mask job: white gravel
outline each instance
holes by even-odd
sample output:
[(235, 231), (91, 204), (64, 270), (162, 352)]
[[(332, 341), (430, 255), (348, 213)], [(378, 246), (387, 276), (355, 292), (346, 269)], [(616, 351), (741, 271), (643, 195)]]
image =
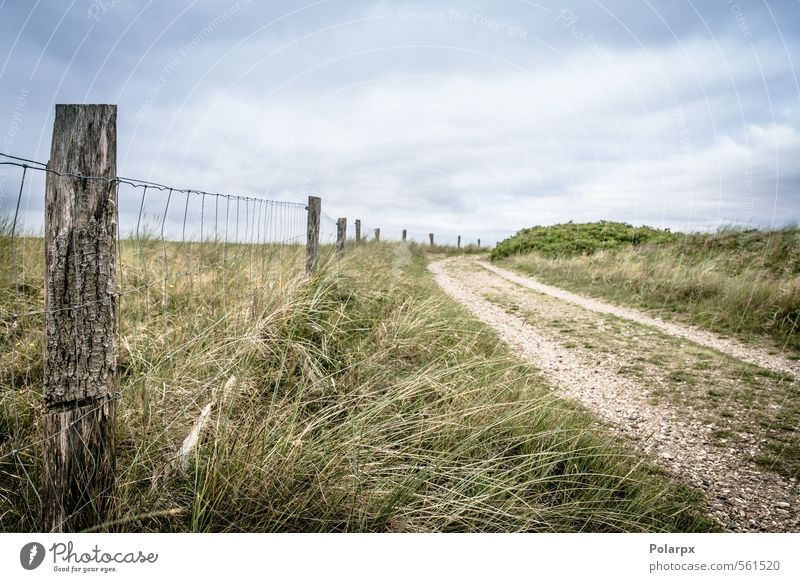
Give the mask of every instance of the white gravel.
[(530, 289), (570, 302), (591, 311), (611, 315), (653, 327), (670, 335), (683, 338), (734, 357), (742, 361), (774, 371), (800, 376), (800, 362), (790, 360), (780, 355), (772, 355), (758, 348), (746, 345), (736, 340), (720, 337), (710, 332), (679, 323), (669, 322), (656, 318), (634, 309), (614, 305), (595, 299), (575, 294), (565, 290), (542, 283), (531, 277), (527, 277), (492, 265), (485, 260), (478, 263), (484, 268), (508, 280)]
[[(431, 263), (429, 267), (441, 287), (479, 319), (493, 328), (521, 357), (535, 365), (561, 396), (575, 399), (612, 424), (618, 432), (645, 451), (684, 482), (706, 491), (707, 513), (730, 531), (766, 531), (783, 532), (800, 531), (800, 493), (796, 479), (789, 479), (762, 469), (746, 460), (750, 451), (715, 447), (709, 434), (710, 428), (700, 422), (688, 411), (651, 403), (647, 388), (628, 378), (618, 375), (612, 367), (583, 359), (527, 322), (484, 299), (482, 293), (489, 287), (500, 287), (512, 281), (600, 313), (607, 313), (646, 324), (653, 320), (662, 331), (675, 329), (680, 337), (710, 341), (717, 339), (704, 332), (653, 319), (633, 311), (608, 305), (532, 281), (492, 267), (487, 271), (474, 271), (474, 260), (458, 258)], [(723, 341), (711, 347), (727, 352), (727, 347), (744, 354), (754, 363), (768, 361), (775, 364), (775, 358), (753, 353), (751, 348)]]

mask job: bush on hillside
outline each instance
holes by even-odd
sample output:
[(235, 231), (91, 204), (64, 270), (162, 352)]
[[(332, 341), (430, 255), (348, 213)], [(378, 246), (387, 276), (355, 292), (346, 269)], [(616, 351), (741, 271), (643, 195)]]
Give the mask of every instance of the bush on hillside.
[(492, 252), (490, 259), (494, 260), (514, 255), (535, 252), (550, 258), (593, 254), (598, 251), (647, 244), (654, 244), (676, 240), (677, 235), (668, 231), (645, 226), (636, 227), (625, 223), (605, 221), (590, 223), (568, 223), (549, 226), (537, 226), (521, 230), (511, 237), (499, 243)]

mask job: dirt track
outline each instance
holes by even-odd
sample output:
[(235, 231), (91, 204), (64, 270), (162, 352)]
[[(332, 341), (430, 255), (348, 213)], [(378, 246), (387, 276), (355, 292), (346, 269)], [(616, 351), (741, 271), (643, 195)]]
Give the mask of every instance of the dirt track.
[(575, 304), (594, 312), (608, 314), (653, 327), (673, 336), (683, 338), (700, 345), (706, 346), (746, 362), (768, 369), (800, 376), (800, 362), (789, 360), (779, 355), (770, 354), (762, 350), (728, 338), (721, 338), (710, 332), (679, 323), (663, 321), (636, 310), (606, 303), (599, 300), (578, 295), (495, 266), (488, 263), (482, 263), (483, 267), (507, 280), (525, 287)]
[[(497, 332), (519, 355), (539, 368), (560, 396), (578, 400), (684, 482), (705, 491), (708, 513), (729, 531), (800, 531), (800, 492), (796, 479), (787, 478), (750, 462), (760, 446), (757, 436), (745, 435), (735, 445), (718, 447), (711, 435), (712, 426), (691, 401), (677, 405), (667, 402), (654, 402), (651, 391), (660, 381), (656, 376), (643, 381), (620, 374), (620, 357), (613, 353), (598, 355), (592, 350), (570, 349), (565, 339), (540, 322), (540, 318), (510, 312), (486, 296), (510, 298), (527, 313), (547, 313), (557, 310), (570, 313), (581, 326), (603, 326), (610, 315), (627, 326), (651, 326), (661, 331), (648, 339), (650, 349), (660, 350), (659, 342), (664, 343), (664, 350), (676, 348), (672, 336), (690, 341), (678, 345), (680, 349), (691, 349), (693, 342), (753, 364), (797, 375), (796, 364), (696, 329), (660, 321), (632, 310), (619, 308), (561, 290), (469, 258), (455, 258), (432, 263), (430, 269), (444, 290)], [(732, 407), (733, 417), (747, 415), (748, 411)], [(667, 346), (664, 337), (673, 342)]]

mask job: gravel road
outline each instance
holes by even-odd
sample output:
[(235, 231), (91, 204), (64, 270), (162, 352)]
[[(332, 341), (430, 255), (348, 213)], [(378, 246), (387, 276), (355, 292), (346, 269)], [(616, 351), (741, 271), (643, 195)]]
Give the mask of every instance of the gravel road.
[(544, 284), (534, 279), (503, 269), (482, 261), (481, 266), (507, 280), (525, 287), (575, 304), (594, 312), (612, 315), (656, 328), (670, 335), (682, 338), (732, 356), (743, 361), (771, 370), (800, 376), (800, 362), (789, 360), (784, 357), (767, 353), (763, 350), (749, 346), (735, 340), (720, 337), (710, 332), (679, 323), (669, 322), (653, 317), (636, 310), (609, 304), (599, 300), (575, 294), (559, 288)]
[[(759, 467), (750, 461), (753, 451), (740, 447), (714, 447), (709, 427), (689, 405), (684, 407), (653, 403), (646, 385), (618, 374), (612, 358), (599, 362), (576, 353), (531, 321), (510, 313), (485, 298), (486, 290), (511, 292), (519, 289), (518, 285), (574, 304), (593, 313), (607, 314), (655, 327), (664, 332), (710, 347), (748, 362), (779, 371), (797, 373), (795, 363), (690, 327), (661, 321), (630, 309), (621, 308), (555, 288), (470, 258), (458, 257), (431, 263), (429, 267), (441, 287), (479, 319), (493, 328), (520, 356), (540, 369), (553, 387), (562, 396), (575, 399), (607, 421), (621, 434), (684, 482), (705, 491), (708, 514), (729, 531), (800, 532), (800, 489), (797, 481)], [(536, 302), (538, 294), (528, 292), (527, 301)]]

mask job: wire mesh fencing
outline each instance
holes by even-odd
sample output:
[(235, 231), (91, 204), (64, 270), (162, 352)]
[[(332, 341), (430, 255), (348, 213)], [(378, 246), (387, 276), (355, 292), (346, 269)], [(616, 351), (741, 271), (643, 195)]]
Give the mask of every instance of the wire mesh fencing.
[[(347, 220), (324, 213), (319, 196), (310, 196), (307, 203), (271, 200), (256, 196), (206, 191), (117, 176), (115, 151), (96, 147), (96, 143), (116, 143), (116, 107), (105, 105), (58, 105), (50, 163), (0, 154), (0, 349), (0, 529), (15, 531), (70, 531), (105, 527), (116, 493), (125, 488), (126, 496), (151, 497), (192, 443), (182, 436), (199, 432), (197, 426), (235, 385), (235, 364), (264, 356), (264, 337), (273, 315), (292, 308), (286, 291), (313, 280), (306, 275), (334, 257), (341, 258), (347, 236)], [(359, 242), (381, 242), (380, 228), (357, 221), (351, 224)], [(116, 450), (127, 449), (128, 465), (116, 467)]]
[[(292, 279), (302, 277), (307, 241), (307, 206), (302, 203), (269, 200), (253, 196), (220, 194), (119, 177), (111, 178), (60, 173), (39, 162), (4, 155), (0, 160), (7, 185), (13, 185), (16, 199), (5, 208), (0, 224), (0, 339), (3, 355), (0, 366), (0, 506), (4, 530), (57, 529), (109, 491), (98, 491), (74, 504), (58, 525), (42, 523), (43, 450), (50, 441), (64, 438), (91, 452), (79, 425), (108, 406), (107, 400), (73, 399), (69, 424), (45, 435), (39, 420), (50, 408), (42, 398), (45, 371), (46, 317), (71, 314), (75, 340), (63, 358), (72, 361), (74, 374), (80, 377), (87, 354), (81, 340), (98, 303), (112, 301), (118, 319), (116, 373), (113, 400), (127, 404), (118, 410), (118, 425), (137, 427), (140, 450), (153, 457), (152, 479), (169, 468), (154, 466), (174, 456), (180, 445), (173, 436), (186, 433), (178, 429), (194, 419), (205, 398), (213, 398), (206, 388), (224, 384), (230, 371), (221, 364), (233, 360), (253, 333), (253, 324), (275, 299), (273, 292)], [(86, 279), (63, 280), (62, 285), (75, 288), (69, 304), (47, 309), (45, 298), (45, 257), (46, 237), (24, 223), (22, 209), (28, 205), (32, 181), (41, 186), (36, 174), (50, 174), (51, 179), (78, 181), (112, 189), (120, 211), (116, 234), (116, 263), (112, 290), (86, 290)], [(335, 242), (336, 228), (325, 215), (320, 229), (322, 245)], [(65, 258), (72, 271), (79, 271), (77, 244)], [(118, 479), (127, 482), (129, 468), (122, 467)]]

